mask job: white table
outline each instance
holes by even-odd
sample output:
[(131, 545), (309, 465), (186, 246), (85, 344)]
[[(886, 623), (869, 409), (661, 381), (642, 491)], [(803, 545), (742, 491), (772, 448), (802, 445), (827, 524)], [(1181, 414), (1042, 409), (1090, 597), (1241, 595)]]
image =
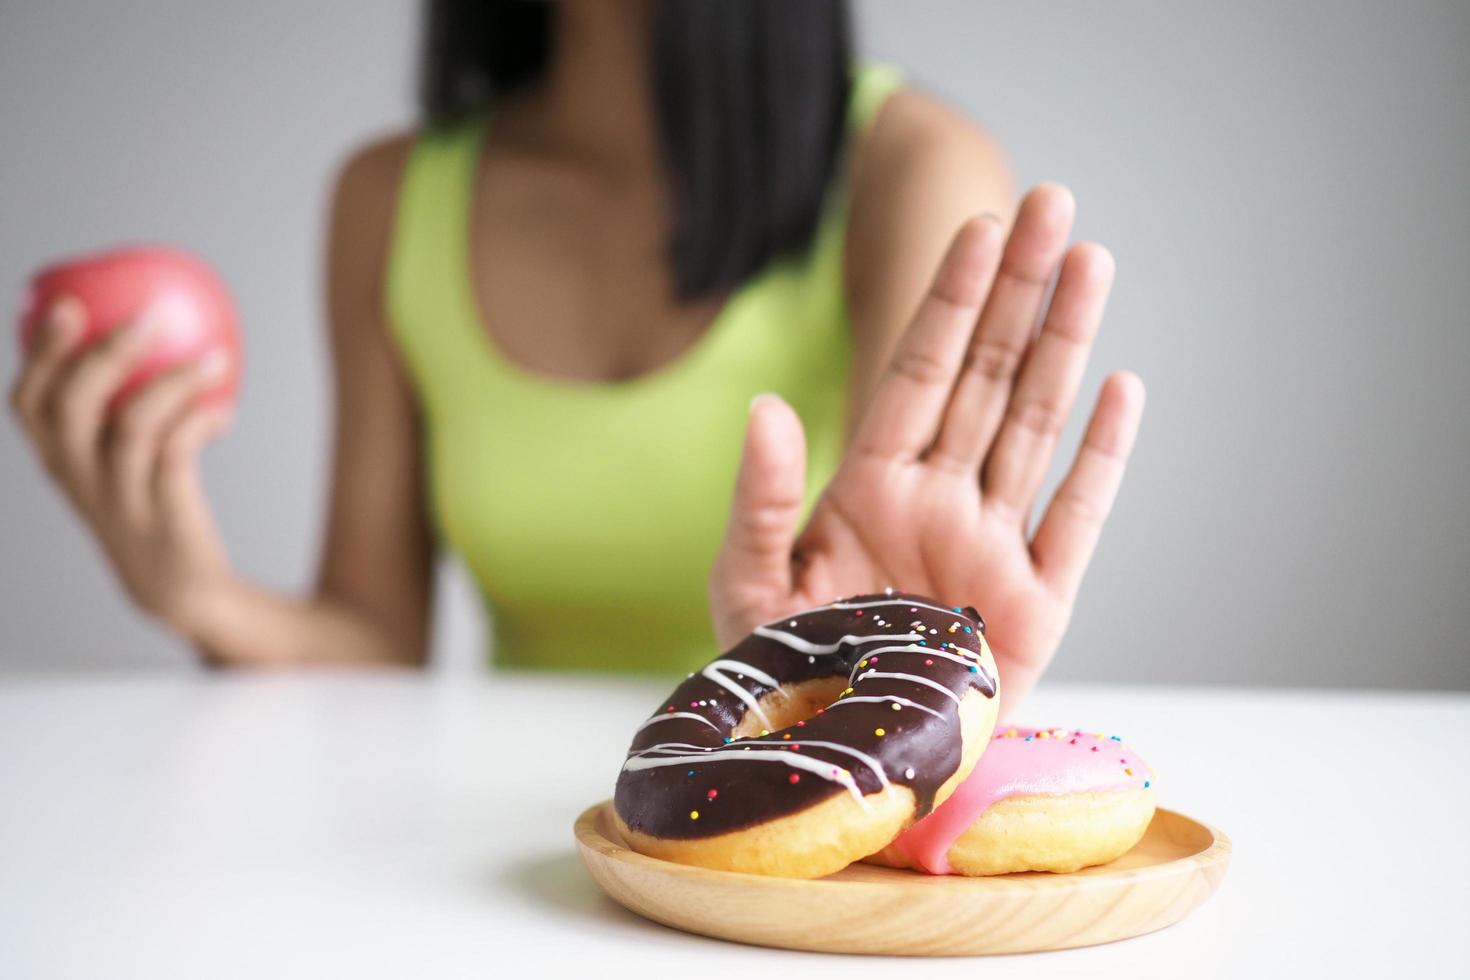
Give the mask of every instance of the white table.
[[(721, 976), (914, 975), (920, 963), (766, 950), (689, 936), (639, 919), (602, 897), (575, 857), (570, 825), (583, 806), (608, 796), (630, 732), (663, 695), (664, 684), (498, 675), (477, 677), (389, 674), (259, 677), (191, 676), (0, 680), (0, 972), (2, 977), (390, 977), (539, 975), (560, 966), (651, 980)], [(1240, 976), (1464, 975), (1470, 960), (1470, 696), (1043, 686), (1021, 719), (1118, 732), (1155, 766), (1162, 803), (1222, 827), (1234, 839), (1235, 860), (1219, 894), (1184, 922), (1164, 932), (1104, 947), (1006, 958), (925, 962), (925, 976)]]

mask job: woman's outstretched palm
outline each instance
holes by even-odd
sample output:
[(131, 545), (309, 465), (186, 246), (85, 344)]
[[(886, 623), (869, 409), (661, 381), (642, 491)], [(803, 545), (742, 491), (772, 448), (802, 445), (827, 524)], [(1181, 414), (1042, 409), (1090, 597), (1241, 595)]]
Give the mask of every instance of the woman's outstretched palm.
[[(1119, 486), (1143, 410), (1143, 385), (1129, 373), (1110, 376), (1102, 388), (1078, 456), (1029, 540), (1028, 519), (1079, 384), (1112, 282), (1113, 262), (1103, 247), (1085, 243), (1066, 248), (1074, 208), (1065, 189), (1045, 185), (1027, 195), (1008, 241), (994, 218), (972, 219), (956, 236), (854, 435), (853, 443), (804, 528), (798, 532), (806, 450), (799, 420), (781, 399), (764, 395), (754, 403), (728, 533), (712, 577), (712, 604), (719, 641), (728, 646), (758, 624), (844, 595), (893, 587), (980, 609), (1002, 674), (1003, 700), (1013, 707), (1050, 661), (1068, 624), (1075, 595)], [(1054, 274), (1057, 286), (1048, 306), (1045, 293)]]

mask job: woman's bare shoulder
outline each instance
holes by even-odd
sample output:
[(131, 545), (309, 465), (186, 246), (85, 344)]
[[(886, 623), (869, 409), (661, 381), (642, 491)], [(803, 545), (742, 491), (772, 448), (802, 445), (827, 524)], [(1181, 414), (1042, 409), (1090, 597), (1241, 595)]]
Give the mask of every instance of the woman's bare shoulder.
[(1008, 158), (997, 140), (979, 124), (940, 99), (917, 88), (904, 87), (886, 101), (860, 143), (853, 165), (851, 207), (846, 246), (846, 267), (850, 298), (862, 305), (872, 290), (886, 290), (894, 285), (894, 278), (923, 280), (931, 272), (951, 235), (968, 218), (980, 212), (993, 212), (1008, 222), (1016, 202)]
[(336, 168), (333, 194), (335, 212), (345, 207), (356, 211), (365, 210), (391, 214), (403, 170), (418, 132), (413, 129), (384, 135), (361, 144), (351, 150)]
[(864, 397), (914, 309), (953, 234), (969, 217), (988, 211), (1009, 222), (1015, 203), (1010, 167), (1000, 143), (970, 118), (932, 95), (913, 88), (903, 88), (887, 99), (859, 146), (853, 165), (851, 200), (844, 255), (845, 290), (852, 315), (857, 357), (855, 392)]
[(886, 101), (861, 144), (854, 167), (853, 210), (885, 212), (884, 202), (924, 203), (928, 207), (962, 218), (981, 210), (995, 211), (1005, 218), (1014, 204), (1014, 190), (1008, 157), (998, 140), (976, 121), (938, 97), (915, 87), (904, 87)]
[(328, 243), (328, 280), (333, 332), (356, 332), (382, 322), (381, 298), (402, 172), (417, 133), (411, 131), (389, 135), (363, 144), (349, 153), (338, 167), (333, 185)]

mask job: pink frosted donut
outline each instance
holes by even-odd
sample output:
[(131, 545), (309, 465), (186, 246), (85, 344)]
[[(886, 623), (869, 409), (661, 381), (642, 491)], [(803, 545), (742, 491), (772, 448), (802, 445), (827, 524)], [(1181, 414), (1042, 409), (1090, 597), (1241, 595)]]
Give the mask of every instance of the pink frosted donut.
[(1077, 730), (1011, 727), (995, 735), (971, 774), (945, 802), (869, 860), (890, 866), (911, 868), (934, 874), (990, 875), (1024, 871), (1068, 872), (1113, 860), (1132, 848), (1144, 834), (1155, 809), (1152, 771), (1143, 760), (1117, 737)]

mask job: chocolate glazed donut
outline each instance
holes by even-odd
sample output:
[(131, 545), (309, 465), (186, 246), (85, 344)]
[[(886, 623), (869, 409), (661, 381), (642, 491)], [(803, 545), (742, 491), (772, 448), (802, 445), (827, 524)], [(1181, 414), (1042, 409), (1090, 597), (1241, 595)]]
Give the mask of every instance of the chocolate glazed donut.
[(846, 599), (763, 626), (681, 684), (636, 733), (617, 783), (613, 807), (620, 829), (634, 850), (656, 857), (720, 869), (796, 877), (820, 877), (872, 853), (943, 801), (970, 772), (990, 737), (998, 708), (996, 670), (977, 611), (891, 591)]

